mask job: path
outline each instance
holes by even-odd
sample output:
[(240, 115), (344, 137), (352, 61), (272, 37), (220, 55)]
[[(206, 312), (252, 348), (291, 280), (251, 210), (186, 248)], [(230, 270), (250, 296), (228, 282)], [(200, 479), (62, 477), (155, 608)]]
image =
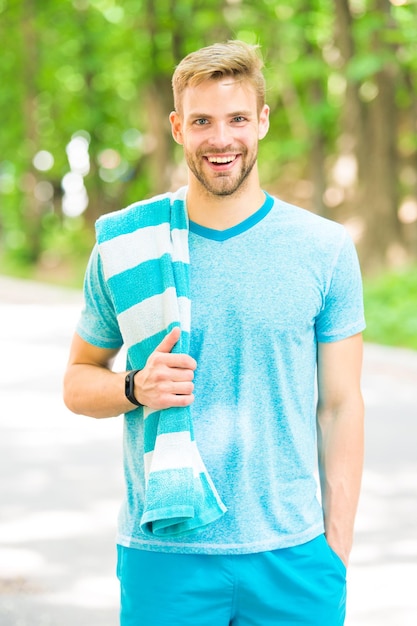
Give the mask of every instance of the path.
[[(117, 514), (122, 492), (121, 461), (121, 418), (98, 421), (70, 414), (61, 402), (61, 385), (70, 339), (81, 305), (79, 293), (0, 278), (0, 625), (8, 626), (117, 626), (118, 589), (115, 574), (114, 536)], [(367, 411), (367, 453), (362, 496), (357, 522), (356, 540), (349, 575), (348, 626), (414, 626), (417, 622), (417, 595), (414, 587), (417, 576), (417, 352), (366, 345), (363, 385)]]

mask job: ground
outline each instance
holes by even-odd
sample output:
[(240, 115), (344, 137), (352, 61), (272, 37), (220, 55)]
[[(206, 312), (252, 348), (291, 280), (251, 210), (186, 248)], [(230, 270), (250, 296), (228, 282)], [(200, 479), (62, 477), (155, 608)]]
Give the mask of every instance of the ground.
[[(80, 293), (0, 277), (0, 623), (4, 626), (113, 626), (118, 623), (118, 590), (115, 568), (114, 540), (118, 509), (123, 493), (121, 466), (121, 419), (95, 420), (70, 414), (61, 401), (61, 388), (70, 339), (82, 304)], [(363, 385), (367, 414), (366, 421), (367, 447), (363, 489), (357, 521), (356, 538), (348, 575), (348, 611), (346, 626), (415, 626), (417, 610), (415, 583), (417, 579), (417, 352), (366, 344)]]

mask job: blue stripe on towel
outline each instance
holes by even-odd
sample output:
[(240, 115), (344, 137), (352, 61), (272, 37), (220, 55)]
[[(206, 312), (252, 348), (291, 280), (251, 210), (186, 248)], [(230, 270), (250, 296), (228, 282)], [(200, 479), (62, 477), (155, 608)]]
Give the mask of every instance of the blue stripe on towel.
[[(100, 231), (100, 244), (124, 234), (129, 234), (140, 228), (151, 226), (156, 226), (163, 223), (170, 223), (171, 230), (178, 229), (188, 229), (188, 222), (187, 213), (184, 214), (184, 202), (182, 198), (176, 198), (169, 194), (165, 194), (154, 198), (150, 201), (146, 200), (133, 204), (126, 209), (107, 214), (103, 216), (98, 220)], [(179, 190), (180, 195), (185, 195), (184, 188)], [(172, 196), (172, 205), (170, 201)]]
[[(177, 297), (188, 296), (188, 291), (187, 287), (188, 279), (188, 269), (183, 262), (172, 262), (169, 255), (166, 254), (159, 259), (154, 259), (135, 267), (113, 276), (108, 279), (108, 283), (111, 291), (119, 294), (115, 303), (116, 309), (116, 313), (119, 314), (138, 303), (147, 299), (157, 294), (161, 294), (168, 287), (176, 287)], [(138, 298), (138, 291), (140, 295)]]
[(140, 228), (158, 225), (162, 223), (170, 222), (170, 216), (171, 210), (163, 198), (161, 200), (150, 203), (146, 201), (140, 202), (132, 205), (125, 210), (110, 213), (99, 219), (100, 225), (100, 244), (124, 234), (128, 234)]
[[(145, 423), (144, 454), (154, 450), (157, 436), (170, 433), (190, 430), (191, 418), (189, 411), (185, 411), (180, 408), (173, 407), (162, 411), (156, 411), (149, 414), (146, 418)], [(191, 428), (190, 436), (191, 440), (195, 439)]]
[[(154, 351), (164, 338), (177, 324), (170, 324), (167, 330), (164, 330), (134, 345), (129, 349), (128, 356), (128, 365), (129, 369), (143, 369), (146, 363), (148, 356)], [(188, 334), (183, 332), (184, 336)]]
[[(141, 527), (145, 534), (168, 537), (186, 534), (196, 529), (195, 522), (197, 516), (201, 527), (218, 520), (219, 503), (213, 492), (212, 486), (207, 479), (206, 475), (202, 473), (195, 477), (192, 476), (190, 471), (178, 470), (164, 470), (151, 475), (147, 489), (147, 497), (148, 507), (142, 518)], [(159, 495), (163, 490), (163, 485), (169, 483), (170, 499), (161, 500)]]

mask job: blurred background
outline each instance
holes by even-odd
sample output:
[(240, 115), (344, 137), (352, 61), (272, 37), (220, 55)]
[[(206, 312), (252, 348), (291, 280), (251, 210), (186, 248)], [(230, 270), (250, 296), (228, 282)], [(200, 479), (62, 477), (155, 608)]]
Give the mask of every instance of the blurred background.
[(0, 273), (79, 287), (93, 239), (93, 223), (99, 215), (184, 183), (185, 170), (180, 149), (171, 139), (168, 116), (173, 106), (170, 81), (174, 67), (185, 54), (201, 46), (233, 38), (260, 44), (265, 60), (272, 129), (260, 148), (260, 168), (263, 187), (281, 198), (345, 224), (357, 244), (364, 275), (369, 340), (417, 349), (417, 18), (416, 0), (204, 0), (10, 0), (0, 0), (0, 106), (2, 113), (0, 140)]
[(61, 385), (71, 337), (82, 303), (80, 289), (87, 260), (94, 241), (94, 223), (98, 216), (160, 192), (175, 189), (186, 181), (182, 152), (171, 138), (168, 116), (172, 109), (171, 78), (174, 67), (185, 54), (205, 45), (235, 37), (262, 47), (271, 113), (271, 130), (260, 146), (260, 171), (263, 188), (278, 196), (345, 225), (356, 243), (363, 271), (367, 323), (363, 385), (367, 414), (367, 447), (363, 488), (350, 571), (348, 626), (412, 626), (416, 625), (417, 517), (417, 0), (64, 0), (0, 0), (0, 624), (6, 626), (107, 626), (117, 624), (118, 596), (113, 547), (118, 507), (122, 497), (121, 420), (92, 420), (70, 414), (62, 404)]

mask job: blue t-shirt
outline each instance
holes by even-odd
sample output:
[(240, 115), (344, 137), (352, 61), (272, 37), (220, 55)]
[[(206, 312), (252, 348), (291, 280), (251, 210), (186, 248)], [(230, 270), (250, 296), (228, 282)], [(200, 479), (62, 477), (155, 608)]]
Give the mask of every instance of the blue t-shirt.
[[(214, 231), (190, 222), (189, 237), (191, 303), (191, 354), (198, 364), (195, 376), (195, 400), (192, 411), (196, 442), (206, 467), (227, 509), (223, 517), (199, 531), (165, 540), (144, 535), (139, 526), (143, 505), (144, 487), (140, 424), (134, 424), (134, 437), (127, 413), (124, 446), (127, 495), (119, 517), (118, 543), (142, 549), (169, 552), (220, 554), (250, 553), (293, 546), (311, 540), (323, 531), (323, 512), (317, 496), (316, 390), (316, 366), (317, 342), (334, 342), (364, 330), (361, 277), (355, 247), (343, 226), (268, 196), (263, 207), (242, 223), (225, 231)], [(102, 271), (99, 255), (95, 249), (89, 263), (85, 284), (86, 306), (77, 329), (83, 339), (99, 347), (118, 348), (122, 342), (113, 305)]]

